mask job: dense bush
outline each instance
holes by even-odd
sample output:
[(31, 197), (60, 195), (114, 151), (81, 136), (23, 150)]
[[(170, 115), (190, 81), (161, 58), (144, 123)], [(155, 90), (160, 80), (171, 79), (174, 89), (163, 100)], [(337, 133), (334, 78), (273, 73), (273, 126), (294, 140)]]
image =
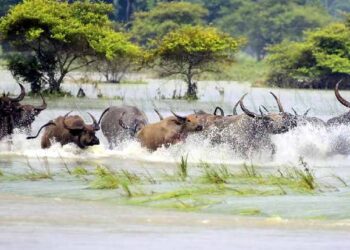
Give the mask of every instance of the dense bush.
[[(350, 80), (350, 27), (345, 23), (334, 23), (326, 27), (314, 31), (310, 31), (305, 34), (305, 40), (302, 42), (292, 42), (286, 41), (270, 48), (269, 53), (268, 62), (271, 64), (272, 70), (269, 77), (269, 83), (276, 86), (285, 87), (318, 88), (333, 88), (336, 82), (343, 78)], [(348, 80), (348, 87), (350, 87), (350, 83)]]

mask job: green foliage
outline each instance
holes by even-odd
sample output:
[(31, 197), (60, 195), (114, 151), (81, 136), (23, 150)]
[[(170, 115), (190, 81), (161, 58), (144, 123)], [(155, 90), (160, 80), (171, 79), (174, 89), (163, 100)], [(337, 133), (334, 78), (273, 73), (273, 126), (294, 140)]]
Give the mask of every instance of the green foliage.
[(120, 183), (119, 179), (117, 177), (114, 173), (103, 167), (99, 166), (96, 169), (95, 176), (96, 174), (96, 179), (95, 179), (90, 183), (90, 187), (94, 189), (115, 189), (119, 187)]
[(169, 32), (178, 28), (184, 25), (198, 25), (203, 23), (202, 19), (207, 14), (207, 10), (202, 7), (201, 5), (188, 3), (189, 2), (170, 2), (168, 3), (159, 3), (155, 8), (148, 12), (139, 12), (135, 14), (135, 18), (131, 32), (138, 42), (143, 45), (150, 45), (151, 41), (157, 38), (161, 38), (162, 37)]
[(262, 59), (265, 55), (267, 46), (279, 43), (285, 39), (298, 40), (304, 30), (308, 29), (318, 27), (327, 23), (330, 19), (325, 10), (316, 5), (301, 5), (296, 1), (291, 1), (285, 0), (281, 1), (267, 0), (257, 1), (235, 1), (237, 8), (233, 13), (231, 8), (224, 9), (221, 18), (215, 22), (223, 31), (236, 35), (242, 35), (248, 37), (248, 49), (254, 52), (258, 60)]
[(185, 180), (187, 178), (188, 174), (188, 155), (185, 156), (187, 157), (181, 156), (181, 160), (179, 164), (177, 165), (178, 167), (178, 174), (182, 180)]
[(271, 84), (279, 86), (308, 87), (333, 88), (335, 83), (340, 78), (345, 77), (350, 75), (350, 28), (343, 23), (334, 23), (322, 29), (307, 32), (305, 35), (305, 41), (301, 42), (293, 42), (285, 41), (278, 45), (271, 47), (268, 61), (271, 65), (272, 71), (269, 76), (269, 80)]
[(179, 75), (183, 77), (188, 86), (186, 95), (190, 98), (196, 98), (197, 94), (197, 87), (192, 79), (197, 78), (204, 72), (219, 70), (219, 63), (228, 63), (233, 61), (234, 54), (242, 43), (243, 41), (232, 37), (225, 33), (223, 33), (212, 27), (192, 26), (184, 26), (165, 35), (159, 43), (152, 56), (152, 60), (157, 60), (156, 62), (162, 75), (168, 76), (173, 75)]
[(72, 175), (78, 176), (82, 176), (87, 175), (90, 173), (83, 167), (78, 167), (74, 168), (72, 172), (74, 174)]
[[(26, 58), (22, 60), (10, 60), (11, 68), (15, 76), (25, 81), (30, 81), (28, 71), (34, 71), (35, 79), (29, 83), (35, 84), (39, 88), (45, 85), (49, 85), (50, 91), (60, 91), (60, 85), (68, 72), (79, 69), (90, 64), (96, 60), (96, 56), (104, 57), (110, 60), (121, 55), (139, 53), (139, 48), (128, 41), (128, 37), (121, 33), (116, 32), (112, 29), (112, 25), (108, 17), (109, 12), (112, 10), (112, 6), (104, 3), (92, 3), (88, 1), (82, 2), (78, 1), (71, 4), (52, 0), (24, 0), (23, 3), (16, 5), (6, 16), (1, 19), (0, 26), (0, 32), (3, 41), (10, 43), (12, 48), (22, 52), (21, 56)], [(25, 64), (28, 59), (30, 63)]]
[(214, 184), (222, 184), (227, 183), (229, 178), (232, 176), (227, 167), (223, 165), (218, 167), (209, 165), (210, 164), (203, 163), (201, 166), (202, 169), (204, 174), (203, 173), (203, 178), (206, 182)]

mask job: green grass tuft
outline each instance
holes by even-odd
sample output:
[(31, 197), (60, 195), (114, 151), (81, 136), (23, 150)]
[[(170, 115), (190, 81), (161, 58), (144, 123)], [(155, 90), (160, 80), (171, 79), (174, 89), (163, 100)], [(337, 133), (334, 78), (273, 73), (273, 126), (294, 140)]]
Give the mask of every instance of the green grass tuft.
[(203, 172), (203, 180), (204, 178), (205, 182), (215, 184), (221, 184), (228, 183), (228, 179), (232, 176), (230, 172), (229, 174), (228, 168), (224, 165), (218, 166), (219, 167), (213, 166), (212, 166), (206, 163), (203, 163), (199, 166), (202, 168)]
[(181, 156), (181, 160), (179, 164), (177, 165), (178, 169), (178, 177), (179, 175), (181, 179), (184, 180), (188, 177), (188, 155), (185, 156), (187, 157)]
[(73, 169), (72, 174), (76, 176), (84, 176), (89, 174), (89, 172), (83, 167), (77, 167)]

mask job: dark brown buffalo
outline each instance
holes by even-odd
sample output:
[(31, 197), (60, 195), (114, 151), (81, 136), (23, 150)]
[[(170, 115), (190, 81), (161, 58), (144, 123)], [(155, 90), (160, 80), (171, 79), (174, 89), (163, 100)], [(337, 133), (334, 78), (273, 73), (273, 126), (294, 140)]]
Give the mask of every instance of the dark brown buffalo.
[(202, 130), (204, 127), (196, 122), (192, 122), (189, 118), (180, 116), (173, 113), (174, 116), (168, 117), (156, 123), (146, 125), (137, 133), (136, 137), (140, 142), (142, 146), (147, 148), (153, 151), (160, 147), (164, 145), (166, 146), (177, 143), (185, 139), (189, 133)]
[(29, 104), (19, 105), (19, 112), (15, 112), (14, 116), (15, 120), (14, 123), (15, 127), (28, 134), (31, 132), (31, 126), (35, 119), (41, 112), (47, 108), (47, 104), (45, 100), (41, 94), (42, 104), (38, 106), (30, 105)]
[(15, 122), (17, 121), (17, 117), (16, 114), (20, 114), (21, 110), (21, 106), (20, 106), (19, 102), (23, 100), (25, 93), (24, 87), (20, 84), (21, 92), (18, 97), (12, 98), (7, 95), (3, 94), (0, 98), (0, 139), (1, 139), (6, 136), (12, 134), (15, 127)]
[[(343, 124), (345, 125), (349, 125), (350, 123), (350, 111), (347, 112), (339, 116), (332, 118), (327, 121), (327, 125), (330, 126), (334, 126)], [(336, 84), (335, 89), (335, 95), (338, 101), (343, 105), (348, 108), (350, 108), (350, 102), (346, 100), (340, 95), (339, 90), (339, 84), (342, 82), (340, 81)]]
[(69, 116), (70, 112), (64, 116), (61, 116), (47, 123), (40, 128), (36, 136), (31, 137), (27, 137), (27, 139), (33, 139), (37, 137), (42, 129), (46, 127), (46, 128), (41, 140), (41, 148), (49, 148), (53, 142), (58, 142), (62, 145), (72, 143), (83, 149), (89, 146), (97, 145), (100, 143), (98, 138), (95, 136), (96, 131), (100, 130), (100, 126), (94, 117), (89, 113), (88, 113), (93, 121), (92, 125), (87, 125), (81, 117), (77, 115), (70, 115)]
[(19, 84), (21, 91), (20, 95), (16, 98), (12, 98), (7, 95), (3, 94), (3, 95), (0, 99), (0, 139), (5, 136), (12, 134), (15, 128), (30, 134), (31, 129), (31, 125), (42, 110), (46, 109), (47, 105), (43, 97), (41, 96), (43, 102), (41, 106), (27, 105), (29, 104), (23, 105), (19, 102), (22, 101), (25, 95), (25, 90), (23, 85)]

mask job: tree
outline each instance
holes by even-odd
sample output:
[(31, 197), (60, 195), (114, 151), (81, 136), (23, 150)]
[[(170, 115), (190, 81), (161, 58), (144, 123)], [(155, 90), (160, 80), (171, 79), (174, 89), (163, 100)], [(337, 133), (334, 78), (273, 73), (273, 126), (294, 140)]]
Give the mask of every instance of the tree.
[[(100, 56), (98, 61), (92, 67), (98, 70), (105, 78), (107, 82), (118, 83), (120, 82), (130, 68), (140, 64), (143, 58), (143, 52), (140, 47), (130, 43), (125, 40), (128, 36), (123, 37), (124, 43), (109, 43), (105, 44), (103, 50), (107, 51), (108, 48), (110, 52), (106, 55)], [(114, 42), (116, 39), (109, 39), (105, 40)]]
[(223, 33), (212, 27), (192, 26), (184, 26), (165, 35), (158, 45), (153, 54), (153, 60), (157, 59), (156, 63), (161, 73), (166, 76), (179, 75), (183, 77), (187, 85), (187, 90), (186, 97), (190, 99), (197, 99), (197, 93), (196, 84), (194, 79), (199, 77), (201, 73), (211, 71), (219, 70), (219, 63), (230, 62), (233, 60), (234, 53), (237, 51), (242, 41), (238, 39), (233, 38), (227, 34)]
[(285, 41), (278, 45), (270, 47), (268, 61), (271, 65), (272, 71), (269, 77), (269, 83), (278, 86), (284, 86), (316, 88), (334, 88), (336, 82), (343, 78), (348, 79), (348, 87), (350, 87), (350, 27), (343, 23), (334, 23), (324, 28), (314, 31), (310, 31), (306, 33), (305, 41), (301, 42), (295, 42)]
[(16, 5), (10, 11), (0, 22), (0, 31), (3, 41), (9, 42), (13, 50), (20, 52), (9, 54), (9, 67), (16, 78), (30, 82), (34, 91), (40, 90), (42, 86), (48, 85), (50, 92), (56, 92), (60, 91), (60, 86), (65, 76), (71, 71), (80, 69), (96, 61), (96, 57), (104, 56), (111, 59), (115, 54), (122, 53), (129, 47), (135, 46), (129, 43), (125, 35), (114, 31), (108, 17), (112, 7), (103, 3), (92, 3), (88, 1), (71, 3), (52, 0), (24, 0), (23, 3)]
[(207, 10), (202, 7), (201, 5), (188, 3), (189, 2), (171, 2), (167, 3), (160, 3), (154, 8), (148, 12), (139, 12), (135, 14), (135, 18), (131, 32), (135, 38), (140, 44), (145, 45), (149, 45), (151, 41), (157, 38), (160, 38), (166, 34), (170, 31), (174, 30), (184, 25), (198, 25), (203, 23), (202, 18), (207, 14)]
[(254, 1), (252, 0), (240, 2), (237, 6), (237, 10), (233, 12), (229, 9), (225, 10), (226, 12), (221, 14), (224, 16), (216, 22), (222, 30), (231, 34), (242, 35), (248, 37), (248, 50), (256, 55), (256, 59), (260, 60), (266, 55), (266, 48), (270, 45), (277, 44), (286, 39), (299, 40), (305, 30), (325, 25), (330, 19), (325, 10), (315, 5), (299, 5), (297, 0), (281, 0), (279, 1), (269, 0)]
[(205, 19), (206, 19), (207, 23), (215, 23), (215, 21), (230, 13), (234, 12), (245, 2), (249, 0), (190, 0), (190, 2), (200, 4), (202, 4), (208, 11), (209, 12)]

